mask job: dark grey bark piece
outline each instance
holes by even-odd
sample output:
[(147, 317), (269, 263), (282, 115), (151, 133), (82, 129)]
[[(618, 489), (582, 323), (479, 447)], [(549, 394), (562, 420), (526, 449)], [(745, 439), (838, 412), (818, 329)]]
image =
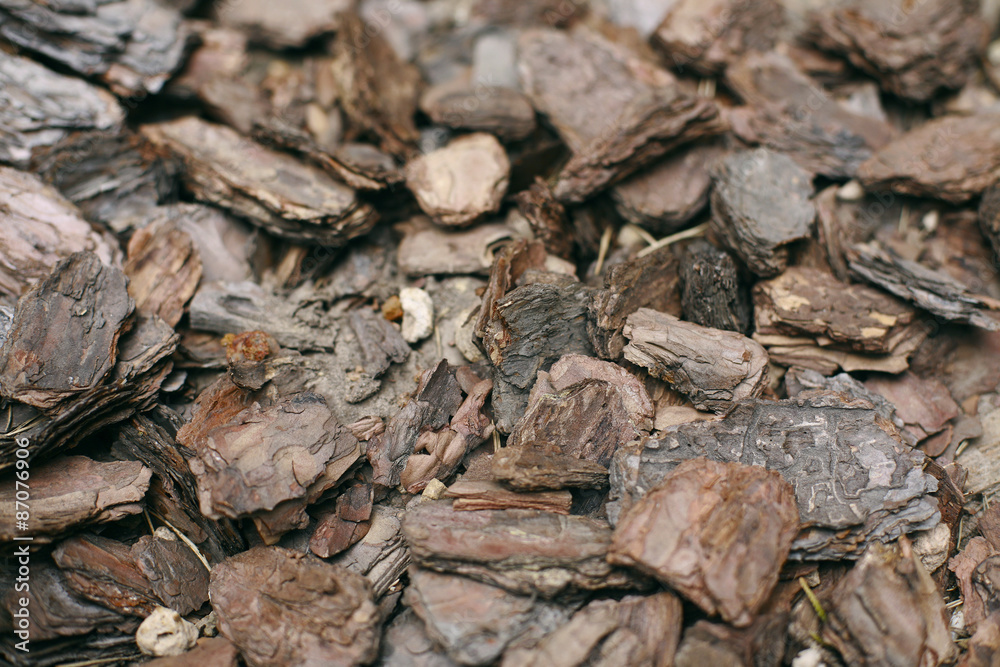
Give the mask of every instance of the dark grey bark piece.
[(76, 394), (52, 411), (44, 413), (24, 403), (8, 400), (4, 406), (9, 412), (13, 433), (0, 437), (0, 471), (13, 466), (17, 449), (15, 437), (26, 438), (30, 441), (28, 461), (77, 445), (90, 434), (150, 407), (164, 380), (173, 368), (170, 358), (176, 347), (177, 337), (172, 328), (161, 320), (139, 316), (131, 330), (120, 338), (117, 350), (117, 361), (102, 383), (86, 391)]
[(814, 14), (810, 38), (821, 48), (844, 56), (855, 66), (876, 78), (884, 90), (913, 101), (925, 102), (942, 90), (958, 89), (965, 84), (985, 48), (988, 30), (979, 10), (979, 4), (971, 0), (936, 0), (916, 6), (901, 0), (879, 0), (875, 2), (850, 2), (825, 8)]
[[(12, 328), (0, 352), (0, 394), (52, 414), (66, 401), (91, 390), (104, 381), (115, 365), (120, 337), (130, 324), (134, 302), (127, 292), (125, 275), (118, 269), (107, 266), (92, 252), (78, 252), (60, 262), (46, 279), (39, 283), (18, 302)], [(80, 341), (87, 341), (86, 347), (80, 348)]]
[(733, 110), (730, 116), (735, 132), (746, 141), (763, 144), (775, 151), (786, 153), (808, 171), (833, 178), (852, 178), (862, 163), (894, 137), (895, 133), (891, 125), (882, 120), (853, 112), (832, 97), (798, 68), (789, 56), (775, 51), (764, 53), (751, 53), (726, 69), (726, 82), (751, 108)]
[(209, 572), (201, 561), (187, 545), (167, 531), (173, 539), (164, 539), (158, 535), (143, 535), (130, 549), (139, 571), (149, 580), (152, 589), (165, 606), (176, 611), (183, 616), (201, 608), (208, 599)]
[(532, 283), (515, 288), (496, 301), (495, 307), (496, 315), (490, 322), (488, 331), (483, 342), (494, 368), (493, 408), (495, 413), (497, 426), (502, 432), (509, 432), (526, 407), (529, 393), (539, 370), (546, 370), (562, 355), (572, 353), (590, 355), (593, 351), (587, 333), (586, 317), (591, 289), (577, 283), (564, 284)]
[(273, 151), (239, 135), (234, 130), (190, 116), (173, 121), (143, 126), (140, 131), (156, 146), (182, 163), (185, 183), (196, 199), (225, 208), (276, 235), (293, 240), (320, 243), (327, 246), (342, 246), (350, 239), (368, 232), (375, 224), (377, 216), (370, 205), (359, 202), (353, 190), (334, 180), (326, 174), (287, 155)]
[(0, 167), (0, 275), (0, 293), (17, 299), (36, 281), (49, 275), (59, 261), (76, 252), (92, 251), (108, 266), (116, 265), (117, 249), (110, 239), (94, 230), (81, 216), (79, 211), (52, 187), (43, 183), (37, 176), (7, 167)]
[(610, 192), (615, 202), (616, 209), (625, 219), (648, 230), (655, 235), (666, 235), (677, 231), (704, 209), (708, 203), (711, 180), (711, 167), (727, 152), (719, 143), (711, 142), (692, 145), (673, 152), (660, 161), (645, 169), (612, 188)]
[(111, 450), (117, 458), (138, 460), (153, 471), (155, 476), (146, 497), (147, 507), (153, 516), (171, 523), (193, 542), (212, 564), (245, 549), (244, 541), (234, 523), (227, 519), (216, 521), (205, 517), (200, 511), (196, 479), (190, 470), (188, 462), (196, 453), (176, 441), (177, 432), (184, 424), (174, 411), (164, 405), (157, 405), (154, 409), (134, 416), (120, 426)]
[(267, 332), (282, 346), (303, 351), (315, 351), (332, 349), (337, 335), (337, 325), (332, 319), (322, 316), (311, 318), (312, 313), (302, 304), (267, 291), (255, 282), (246, 281), (239, 283), (212, 283), (202, 284), (190, 303), (190, 328), (222, 334), (261, 330)]
[(142, 99), (148, 94), (158, 92), (182, 63), (190, 35), (179, 11), (150, 0), (121, 0), (97, 3), (60, 2), (44, 5), (7, 0), (0, 7), (0, 35), (12, 44), (50, 59), (82, 75), (98, 77), (120, 96)]
[(871, 542), (892, 540), (902, 534), (934, 527), (940, 520), (937, 499), (929, 495), (937, 489), (937, 480), (922, 469), (924, 455), (904, 444), (894, 428), (866, 401), (851, 401), (833, 393), (772, 402), (757, 399), (740, 402), (723, 420), (683, 424), (633, 450), (619, 450), (611, 470), (612, 498), (617, 502), (609, 506), (609, 516), (614, 519), (658, 483), (682, 461), (700, 456), (717, 461), (760, 465), (779, 472), (794, 486), (803, 529), (792, 546), (792, 559), (821, 560), (859, 557), (863, 547)]
[(978, 218), (981, 231), (989, 243), (995, 256), (1000, 256), (1000, 186), (990, 186), (983, 194), (978, 211)]
[[(0, 104), (0, 119), (4, 128), (0, 135), (0, 162), (11, 164), (19, 168), (27, 168), (38, 152), (80, 132), (101, 131), (115, 134), (122, 131), (125, 114), (113, 95), (80, 79), (58, 74), (26, 58), (0, 52), (0, 86), (5, 92)], [(0, 35), (12, 28), (5, 18), (0, 24)], [(0, 17), (6, 11), (0, 7)]]
[(547, 372), (541, 371), (530, 395), (527, 410), (507, 439), (507, 446), (495, 454), (492, 465), (495, 479), (516, 490), (531, 491), (577, 487), (599, 488), (605, 485), (608, 466), (615, 451), (621, 446), (647, 434), (652, 427), (653, 405), (642, 383), (620, 366), (582, 355), (570, 354), (563, 357)]
[(671, 666), (681, 632), (682, 610), (680, 600), (670, 593), (662, 592), (648, 596), (627, 596), (619, 600), (594, 600), (574, 614), (570, 621), (547, 636), (535, 646), (527, 650), (511, 649), (504, 656), (503, 667), (613, 667), (617, 665)]
[(136, 310), (149, 316), (158, 316), (171, 326), (176, 326), (183, 316), (186, 304), (194, 294), (202, 275), (202, 262), (191, 236), (177, 225), (167, 222), (152, 224), (136, 231), (129, 240), (127, 260), (123, 269), (129, 280), (128, 289), (136, 304)]
[(497, 212), (509, 182), (510, 164), (504, 149), (494, 136), (483, 133), (474, 133), (457, 138), (440, 148), (410, 161), (406, 168), (406, 182), (422, 210), (436, 222), (446, 226), (466, 226), (485, 215)]
[(158, 606), (163, 605), (147, 577), (141, 572), (129, 547), (123, 543), (96, 535), (82, 535), (62, 541), (51, 554), (55, 562), (62, 571), (68, 583), (75, 593), (124, 615), (146, 617)]
[(241, 0), (237, 2), (224, 3), (214, 8), (214, 15), (220, 26), (244, 32), (251, 41), (263, 44), (274, 50), (305, 46), (309, 40), (337, 30), (341, 24), (338, 14), (352, 8), (354, 3), (349, 0), (324, 0), (320, 3), (300, 0), (278, 5), (266, 0)]
[(792, 486), (777, 472), (758, 466), (716, 462), (702, 457), (681, 464), (619, 518), (613, 537), (609, 560), (614, 563), (632, 566), (666, 583), (709, 614), (718, 614), (727, 622), (739, 627), (748, 626), (764, 604), (778, 581), (779, 572), (788, 556), (792, 542), (799, 529), (799, 515)]
[(362, 352), (365, 373), (374, 378), (381, 376), (392, 363), (403, 363), (412, 351), (402, 336), (398, 328), (377, 312), (366, 309), (356, 309), (349, 314), (349, 320)]
[(813, 193), (812, 177), (788, 156), (765, 149), (733, 153), (716, 164), (712, 197), (712, 228), (723, 243), (743, 260), (755, 274), (765, 277), (773, 276), (784, 270), (788, 262), (788, 243), (810, 236), (816, 211), (809, 200)]
[[(125, 516), (142, 513), (144, 496), (149, 486), (152, 471), (136, 461), (98, 462), (83, 456), (68, 456), (32, 466), (28, 486), (30, 490), (30, 520), (26, 531), (15, 529), (15, 514), (13, 510), (0, 517), (0, 541), (9, 542), (17, 535), (30, 535), (35, 543), (52, 541), (79, 526), (115, 521)], [(0, 484), (0, 499), (7, 507), (14, 508), (17, 490), (15, 478)]]
[(606, 558), (611, 538), (610, 528), (602, 521), (580, 516), (566, 516), (531, 510), (453, 511), (450, 501), (425, 501), (406, 510), (401, 528), (415, 564), (439, 572), (462, 575), (503, 588), (513, 593), (551, 598), (564, 592), (641, 587), (642, 579), (628, 572), (608, 565)]
[(930, 269), (916, 262), (901, 258), (874, 242), (867, 244), (855, 244), (849, 256), (849, 266), (852, 273), (941, 318), (973, 325), (992, 331), (1000, 330), (1000, 301), (987, 296), (974, 293), (966, 286), (943, 272)]
[(842, 579), (824, 605), (828, 620), (821, 632), (823, 640), (832, 644), (849, 664), (919, 664), (938, 665), (951, 662), (959, 654), (948, 627), (944, 602), (935, 583), (916, 557), (909, 541), (904, 538), (894, 545), (872, 544), (852, 570)]
[(402, 60), (381, 32), (372, 30), (372, 23), (366, 22), (354, 11), (341, 13), (338, 37), (333, 46), (334, 61), (332, 66), (341, 109), (357, 130), (370, 132), (377, 137), (379, 148), (396, 157), (406, 159), (415, 153), (415, 145), (419, 138), (414, 122), (422, 79), (419, 70), (412, 64)]
[(1000, 178), (1000, 114), (984, 112), (967, 116), (950, 115), (932, 119), (902, 135), (882, 148), (858, 168), (857, 176), (866, 189), (881, 191), (888, 190), (900, 194), (940, 199), (950, 203), (964, 203), (976, 197)]
[(76, 132), (50, 146), (41, 147), (34, 153), (31, 169), (53, 184), (68, 198), (76, 204), (87, 218), (115, 228), (118, 219), (137, 216), (173, 194), (174, 184), (171, 166), (161, 159), (142, 136), (133, 132), (113, 129), (105, 131)]
[(456, 85), (450, 82), (426, 89), (420, 100), (420, 108), (436, 123), (455, 129), (476, 132), (486, 132), (494, 135), (502, 141), (512, 142), (527, 139), (536, 129), (535, 111), (529, 100), (521, 92), (502, 86), (481, 84), (477, 85)]
[(722, 127), (717, 109), (711, 101), (684, 94), (670, 74), (648, 63), (638, 64), (641, 59), (592, 32), (578, 31), (572, 34), (549, 29), (532, 29), (521, 34), (519, 45), (519, 67), (522, 86), (538, 112), (546, 116), (573, 154), (556, 179), (553, 191), (558, 200), (577, 203), (620, 180), (669, 151), (698, 138), (720, 133)]
[(833, 392), (844, 394), (845, 400), (856, 399), (868, 401), (882, 418), (895, 424), (899, 427), (903, 427), (903, 422), (895, 417), (895, 406), (883, 396), (871, 390), (847, 373), (842, 373), (828, 378), (813, 370), (793, 367), (788, 370), (784, 376), (785, 387), (789, 398), (794, 398), (803, 392), (816, 390)]
[(730, 254), (702, 240), (697, 240), (688, 246), (680, 259), (680, 277), (682, 285), (682, 297), (683, 319), (705, 327), (736, 332), (745, 335), (749, 333), (753, 312), (748, 289), (740, 278), (738, 267)]
[(725, 413), (735, 402), (760, 395), (767, 383), (768, 354), (758, 343), (738, 333), (704, 327), (643, 307), (628, 317), (622, 333), (631, 341), (624, 349), (624, 358), (631, 362), (648, 369), (653, 376), (660, 378), (691, 399), (696, 408)]
[(778, 277), (757, 283), (753, 290), (757, 334), (808, 335), (828, 339), (838, 346), (861, 352), (883, 354), (891, 352), (899, 343), (901, 338), (912, 334), (911, 327), (917, 320), (917, 313), (905, 303), (883, 292), (864, 285), (842, 283), (828, 273), (804, 267), (791, 267)]
[(681, 73), (688, 69), (705, 76), (715, 76), (724, 72), (729, 64), (748, 51), (766, 51), (774, 46), (784, 25), (785, 14), (783, 5), (775, 0), (746, 3), (735, 0), (712, 0), (706, 3), (695, 0), (680, 0), (670, 6), (651, 39), (665, 54), (666, 61)]
[(363, 577), (337, 565), (332, 565), (314, 557), (275, 547), (255, 547), (216, 566), (212, 573), (210, 591), (213, 608), (218, 615), (220, 633), (238, 647), (244, 659), (252, 667), (288, 667), (305, 664), (336, 664), (351, 667), (369, 663), (377, 657), (379, 640), (377, 609), (373, 601), (371, 584)]
[(404, 595), (404, 602), (424, 621), (428, 635), (454, 660), (463, 665), (479, 666), (493, 664), (507, 650), (531, 644), (569, 620), (572, 609), (532, 597), (514, 595), (500, 588), (460, 576), (441, 574), (412, 566), (409, 571), (410, 583)]
[[(31, 637), (39, 641), (83, 635), (94, 631), (106, 633), (114, 629), (129, 630), (138, 622), (112, 610), (79, 597), (71, 589), (63, 573), (48, 559), (43, 560), (33, 557), (31, 562), (30, 591)], [(5, 593), (0, 603), (0, 625), (9, 625), (9, 621), (3, 616), (12, 614), (21, 608), (18, 599), (24, 594), (15, 590), (14, 571), (9, 572), (9, 581), (5, 581)]]
[(438, 648), (428, 635), (424, 622), (412, 611), (408, 609), (397, 615), (385, 629), (381, 643), (382, 651), (380, 664), (395, 667), (458, 667), (456, 663)]
[(604, 289), (594, 292), (588, 306), (589, 317), (587, 327), (591, 342), (599, 357), (616, 361), (621, 359), (621, 353), (627, 342), (622, 332), (627, 317), (641, 308), (650, 308), (658, 311), (677, 315), (681, 315), (681, 304), (679, 264), (673, 248), (667, 247), (640, 258), (624, 261), (609, 268), (604, 283)]

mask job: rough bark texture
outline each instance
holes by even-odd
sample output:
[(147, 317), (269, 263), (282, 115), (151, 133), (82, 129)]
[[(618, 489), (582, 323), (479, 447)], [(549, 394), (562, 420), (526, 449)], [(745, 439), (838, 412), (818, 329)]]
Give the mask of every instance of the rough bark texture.
[(847, 57), (853, 65), (878, 79), (884, 89), (901, 97), (920, 102), (925, 101), (941, 90), (959, 88), (967, 81), (976, 61), (985, 47), (987, 28), (979, 13), (979, 3), (967, 0), (939, 0), (913, 5), (901, 0), (880, 0), (876, 2), (851, 2), (824, 9), (815, 15), (812, 33), (820, 47)]
[(378, 218), (371, 206), (358, 201), (353, 190), (334, 180), (322, 171), (242, 137), (230, 128), (202, 121), (194, 116), (167, 122), (144, 126), (141, 131), (149, 140), (182, 163), (185, 183), (196, 199), (225, 208), (276, 235), (290, 239), (339, 246), (371, 229)]
[(372, 596), (371, 584), (362, 576), (315, 558), (276, 547), (257, 547), (229, 559), (213, 569), (210, 590), (213, 607), (218, 615), (220, 632), (236, 646), (247, 663), (253, 667), (287, 667), (304, 664), (334, 664), (350, 666), (367, 664), (377, 657), (379, 638), (377, 626), (379, 618)]
[(771, 593), (799, 527), (799, 518), (793, 487), (777, 473), (761, 467), (719, 462), (698, 458), (681, 464), (620, 517), (616, 526), (610, 554), (611, 562), (634, 566), (666, 583), (710, 614), (720, 614), (725, 621), (739, 627), (748, 625)]
[(737, 332), (746, 336), (749, 332), (753, 311), (747, 287), (740, 279), (739, 272), (735, 262), (730, 254), (713, 246), (707, 242), (698, 239), (690, 245), (681, 259), (680, 277), (682, 284), (682, 297), (683, 319), (705, 327)]
[(723, 420), (682, 424), (632, 450), (619, 451), (611, 469), (612, 496), (618, 504), (608, 508), (613, 519), (646, 494), (683, 460), (702, 457), (716, 461), (760, 465), (779, 472), (793, 485), (803, 528), (793, 544), (791, 558), (812, 560), (856, 558), (868, 543), (894, 539), (901, 534), (934, 527), (940, 520), (937, 499), (930, 495), (939, 487), (935, 478), (922, 470), (924, 455), (913, 450), (901, 440), (892, 424), (884, 420), (870, 404), (834, 394), (823, 394), (775, 402), (756, 400), (742, 401)]
[(426, 501), (406, 511), (402, 529), (415, 564), (439, 572), (462, 575), (523, 595), (539, 595), (550, 598), (564, 592), (636, 587), (642, 583), (636, 575), (608, 564), (606, 559), (611, 538), (611, 529), (604, 522), (580, 516), (563, 516), (534, 510), (454, 511), (449, 502)]
[(720, 413), (726, 412), (735, 403), (743, 399), (758, 396), (766, 387), (768, 355), (760, 345), (738, 333), (707, 328), (681, 320), (668, 314), (642, 308), (628, 317), (623, 332), (630, 341), (623, 351), (626, 360), (648, 369), (652, 375), (664, 380), (691, 399), (695, 407)]
[(136, 231), (129, 243), (127, 260), (123, 270), (129, 281), (129, 293), (135, 301), (137, 311), (150, 316), (158, 316), (172, 327), (177, 325), (184, 313), (186, 304), (194, 294), (202, 275), (202, 262), (191, 236), (179, 227), (167, 223), (160, 225), (154, 224)]

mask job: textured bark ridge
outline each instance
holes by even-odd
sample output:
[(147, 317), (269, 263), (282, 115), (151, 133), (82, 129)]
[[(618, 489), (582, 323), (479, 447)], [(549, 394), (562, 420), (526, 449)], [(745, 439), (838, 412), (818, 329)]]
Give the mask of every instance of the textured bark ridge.
[(904, 443), (894, 428), (867, 401), (849, 400), (832, 393), (773, 402), (756, 399), (741, 401), (723, 420), (683, 424), (635, 448), (618, 452), (611, 471), (612, 495), (618, 504), (608, 512), (617, 521), (682, 461), (703, 456), (714, 461), (760, 465), (780, 473), (794, 487), (802, 528), (792, 546), (792, 558), (811, 560), (858, 558), (866, 545), (939, 524), (938, 500), (931, 495), (938, 487), (937, 480), (921, 468), (924, 456)]
[(213, 569), (210, 588), (211, 599), (219, 620), (219, 631), (236, 646), (247, 663), (255, 667), (288, 667), (305, 664), (334, 664), (352, 666), (368, 664), (377, 657), (379, 641), (377, 608), (373, 602), (371, 585), (364, 577), (316, 558), (277, 547), (257, 547), (229, 559)]
[(635, 574), (608, 564), (607, 555), (611, 539), (611, 529), (605, 522), (581, 516), (565, 516), (534, 510), (454, 511), (450, 502), (428, 501), (408, 509), (404, 517), (402, 530), (415, 564), (439, 572), (463, 575), (482, 582), (498, 586), (513, 593), (551, 598), (563, 592), (642, 587), (645, 582)]
[(720, 413), (726, 412), (735, 403), (743, 399), (759, 396), (766, 385), (768, 356), (765, 350), (756, 342), (738, 333), (704, 327), (684, 321), (670, 315), (644, 308), (628, 316), (623, 333), (630, 341), (624, 350), (625, 359), (649, 370), (652, 375), (664, 380), (691, 399), (695, 407)]
[(196, 199), (225, 208), (278, 236), (300, 241), (309, 241), (331, 246), (343, 245), (350, 239), (368, 232), (375, 224), (377, 216), (369, 205), (359, 202), (353, 190), (334, 180), (322, 171), (242, 137), (230, 128), (206, 122), (193, 116), (173, 121), (144, 126), (141, 131), (150, 141), (182, 164), (185, 183)]

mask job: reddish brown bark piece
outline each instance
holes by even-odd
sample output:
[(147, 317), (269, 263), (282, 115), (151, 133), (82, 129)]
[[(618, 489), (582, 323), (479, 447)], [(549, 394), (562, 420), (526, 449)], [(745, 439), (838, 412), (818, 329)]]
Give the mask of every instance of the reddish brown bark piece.
[(534, 509), (561, 514), (569, 514), (572, 503), (572, 494), (568, 491), (547, 491), (527, 493), (520, 493), (511, 491), (494, 482), (488, 481), (469, 481), (462, 479), (449, 486), (443, 497), (454, 499), (453, 510), (461, 511), (519, 509)]
[(719, 143), (700, 143), (670, 153), (664, 159), (641, 171), (614, 187), (611, 191), (618, 212), (627, 220), (648, 230), (655, 235), (666, 235), (677, 231), (704, 209), (708, 202), (711, 179), (711, 169), (717, 160), (725, 154), (725, 149)]
[(316, 558), (276, 547), (255, 547), (216, 566), (212, 573), (210, 590), (213, 607), (218, 616), (220, 632), (234, 644), (250, 667), (289, 667), (306, 664), (333, 664), (351, 666), (367, 664), (376, 658), (379, 644), (378, 613), (372, 598), (371, 584), (362, 576)]
[(736, 401), (760, 395), (766, 385), (768, 356), (763, 347), (754, 341), (738, 333), (709, 328), (686, 322), (667, 314), (643, 308), (628, 317), (623, 332), (630, 341), (624, 352), (626, 360), (648, 369), (652, 375), (666, 381), (691, 399), (695, 407), (720, 413), (726, 412)]
[(701, 75), (710, 76), (721, 74), (727, 66), (747, 51), (766, 51), (774, 45), (784, 24), (784, 9), (781, 3), (774, 0), (763, 0), (748, 3), (737, 0), (711, 0), (707, 3), (696, 0), (681, 0), (671, 6), (653, 36), (656, 44), (664, 51), (667, 62), (683, 74), (688, 67)]
[(736, 133), (746, 141), (761, 143), (774, 150), (786, 153), (807, 170), (833, 178), (852, 178), (860, 165), (894, 137), (895, 132), (887, 122), (848, 110), (799, 69), (794, 61), (787, 55), (772, 51), (767, 53), (750, 53), (726, 71), (726, 82), (751, 108), (733, 110), (729, 117)]
[(441, 574), (411, 566), (409, 571), (410, 585), (405, 592), (404, 602), (424, 621), (428, 634), (451, 658), (464, 665), (492, 665), (506, 649), (530, 644), (568, 620), (571, 609), (531, 597), (515, 595), (500, 588), (459, 576)]
[(191, 236), (178, 226), (168, 223), (154, 224), (135, 231), (129, 242), (127, 260), (124, 267), (125, 274), (129, 279), (129, 294), (135, 299), (137, 312), (158, 316), (171, 326), (176, 326), (183, 315), (185, 305), (194, 294), (202, 275), (202, 262)]
[(720, 614), (724, 620), (739, 627), (748, 625), (777, 583), (779, 571), (788, 556), (792, 542), (799, 529), (799, 517), (793, 488), (778, 473), (756, 466), (716, 462), (700, 458), (683, 463), (668, 475), (620, 519), (614, 533), (609, 559), (614, 563), (632, 566), (665, 582), (710, 614)]
[(236, 647), (224, 637), (202, 637), (194, 648), (178, 656), (159, 658), (146, 663), (150, 667), (187, 667), (194, 664), (200, 667), (238, 667), (238, 660), (239, 654)]
[(822, 632), (822, 639), (836, 647), (847, 663), (860, 665), (903, 664), (936, 666), (953, 661), (958, 652), (949, 632), (943, 600), (933, 580), (913, 554), (909, 541), (904, 537), (895, 545), (872, 544), (855, 566), (838, 584), (829, 601), (823, 602), (829, 620)]
[(948, 567), (954, 574), (960, 589), (963, 602), (963, 619), (966, 627), (973, 631), (987, 616), (990, 610), (986, 608), (984, 598), (980, 596), (973, 579), (976, 571), (984, 562), (996, 553), (987, 540), (981, 536), (974, 536), (966, 545), (964, 549), (949, 560)]
[(442, 651), (428, 635), (424, 622), (411, 610), (407, 609), (395, 617), (385, 630), (382, 643), (383, 651), (381, 658), (384, 664), (396, 667), (457, 667), (458, 665)]
[(996, 182), (1000, 172), (1000, 114), (982, 113), (969, 116), (945, 116), (933, 119), (900, 136), (879, 150), (858, 168), (858, 178), (868, 190), (887, 190), (901, 194), (939, 199), (952, 203), (964, 203), (974, 198)]
[(538, 594), (549, 599), (565, 591), (597, 590), (608, 588), (628, 588), (640, 585), (641, 579), (631, 573), (608, 565), (606, 558), (611, 538), (610, 528), (604, 522), (580, 516), (565, 516), (532, 510), (454, 511), (450, 501), (426, 501), (407, 510), (404, 516), (402, 530), (415, 564), (435, 571), (462, 575), (524, 595)]
[(53, 188), (45, 184), (36, 176), (6, 167), (0, 167), (0, 293), (17, 298), (38, 280), (48, 276), (58, 262), (76, 252), (93, 251), (105, 264), (114, 265), (115, 253), (107, 238), (96, 232), (81, 216), (76, 207)]
[(671, 247), (658, 250), (643, 257), (630, 260), (612, 266), (607, 272), (604, 283), (604, 289), (593, 293), (589, 306), (588, 331), (592, 345), (599, 356), (615, 361), (619, 360), (623, 349), (628, 342), (621, 333), (627, 317), (641, 308), (650, 308), (657, 311), (679, 316), (681, 312), (680, 280), (678, 261)]
[(707, 100), (689, 96), (681, 91), (671, 75), (639, 61), (633, 54), (593, 33), (582, 31), (570, 34), (553, 30), (534, 29), (523, 32), (519, 44), (520, 69), (523, 88), (537, 110), (546, 116), (574, 154), (560, 173), (553, 188), (555, 196), (562, 201), (580, 202), (684, 143), (718, 133), (722, 128), (715, 105)]
[(420, 156), (408, 163), (406, 170), (407, 185), (423, 211), (439, 224), (449, 226), (466, 226), (486, 214), (497, 212), (508, 185), (510, 164), (505, 151), (495, 137), (481, 132), (457, 138), (445, 146), (425, 155)]
[(958, 667), (993, 667), (1000, 659), (1000, 612), (994, 612), (981, 624), (970, 639), (967, 645), (967, 650), (958, 664)]
[[(18, 302), (13, 325), (0, 353), (0, 392), (6, 398), (14, 399), (45, 411), (54, 411), (64, 401), (95, 388), (113, 369), (118, 352), (119, 338), (129, 325), (134, 303), (127, 292), (125, 276), (120, 270), (106, 266), (94, 253), (80, 252), (60, 261), (50, 275), (39, 283)], [(87, 341), (86, 347), (80, 348), (79, 341)]]
[(150, 581), (140, 570), (133, 555), (128, 546), (120, 542), (94, 535), (85, 535), (69, 539), (59, 544), (52, 554), (55, 563), (62, 571), (72, 589), (79, 595), (125, 615), (146, 617), (158, 606), (163, 604), (154, 590)]
[(628, 596), (619, 600), (595, 600), (577, 612), (569, 622), (548, 635), (531, 650), (511, 650), (504, 656), (503, 667), (615, 667), (619, 665), (666, 667), (673, 665), (674, 655), (681, 633), (682, 609), (680, 601), (670, 593), (665, 592), (645, 597)]
[(493, 477), (515, 490), (532, 491), (580, 486), (599, 487), (604, 485), (606, 470), (615, 451), (621, 446), (647, 434), (652, 425), (653, 405), (642, 383), (620, 366), (586, 356), (573, 354), (562, 357), (548, 372), (541, 371), (530, 395), (528, 408), (511, 433), (506, 447), (498, 452), (493, 459)]
[(309, 545), (312, 552), (322, 558), (327, 558), (343, 551), (365, 537), (371, 525), (370, 521), (373, 503), (373, 488), (371, 484), (358, 484), (350, 487), (337, 497), (336, 504), (333, 512), (321, 518), (310, 539)]
[(969, 0), (935, 0), (915, 5), (903, 0), (879, 0), (875, 2), (851, 2), (822, 9), (814, 17), (812, 35), (819, 47), (844, 56), (855, 66), (878, 79), (883, 89), (910, 100), (921, 102), (926, 101), (941, 90), (961, 88), (968, 79), (985, 45), (988, 30), (979, 13), (979, 3)]
[(149, 580), (152, 589), (165, 606), (176, 611), (182, 615), (198, 610), (208, 599), (209, 572), (190, 547), (177, 538), (171, 539), (163, 539), (158, 536), (143, 535), (130, 549), (139, 571)]
[(350, 239), (368, 232), (375, 224), (377, 217), (370, 205), (358, 201), (353, 190), (336, 181), (318, 169), (242, 137), (232, 129), (190, 116), (177, 120), (144, 126), (141, 131), (151, 142), (183, 163), (186, 184), (196, 199), (226, 208), (274, 234), (291, 240), (315, 242), (330, 246), (342, 246)]
[(412, 154), (419, 135), (414, 124), (421, 82), (420, 72), (414, 65), (401, 59), (383, 35), (371, 29), (372, 23), (365, 21), (353, 11), (342, 13), (338, 38), (333, 45), (335, 60), (332, 65), (340, 106), (354, 125), (375, 135), (382, 150), (398, 157), (407, 157)]
[(945, 386), (937, 380), (922, 378), (908, 371), (898, 376), (874, 376), (865, 381), (865, 387), (887, 398), (895, 407), (896, 414), (905, 424), (904, 428), (909, 431), (915, 441), (919, 441), (944, 429), (949, 421), (959, 416), (960, 409)]
[(548, 253), (566, 259), (571, 259), (574, 243), (570, 220), (567, 215), (565, 207), (557, 200), (548, 184), (538, 176), (535, 181), (528, 189), (515, 195), (519, 211), (527, 220), (536, 238), (543, 243)]
[(189, 463), (197, 479), (202, 513), (211, 518), (227, 517), (238, 518), (262, 510), (273, 510), (280, 502), (305, 496), (312, 484), (321, 478), (330, 466), (347, 467), (361, 454), (356, 440), (332, 415), (324, 399), (316, 394), (301, 393), (269, 405), (253, 404), (228, 419), (221, 415), (213, 415), (219, 425), (210, 428), (182, 430), (178, 435), (181, 441), (196, 450), (198, 457)]
[(805, 267), (791, 267), (778, 277), (757, 283), (753, 290), (757, 333), (763, 335), (807, 335), (831, 340), (833, 344), (860, 352), (885, 354), (891, 352), (902, 340), (912, 333), (909, 329), (916, 319), (916, 312), (906, 304), (883, 292), (863, 285), (842, 283), (829, 274)]
[[(30, 472), (30, 518), (27, 531), (15, 529), (15, 513), (13, 509), (0, 516), (0, 541), (7, 542), (17, 535), (30, 535), (35, 543), (51, 541), (60, 537), (69, 529), (82, 525), (110, 522), (143, 511), (142, 500), (150, 484), (151, 470), (136, 461), (98, 462), (82, 456), (68, 456), (32, 466)], [(0, 485), (0, 503), (14, 509), (17, 491), (15, 478), (11, 478)]]
[(783, 271), (788, 263), (788, 244), (811, 235), (816, 210), (809, 200), (813, 196), (812, 176), (786, 155), (765, 149), (733, 153), (719, 161), (714, 169), (714, 187), (711, 197), (713, 217), (712, 228), (726, 246), (743, 259), (751, 271), (762, 277), (774, 276)]
[(535, 111), (526, 97), (518, 91), (506, 87), (478, 84), (448, 82), (428, 89), (421, 98), (420, 107), (434, 122), (459, 130), (491, 133), (504, 142), (527, 139), (536, 129)]

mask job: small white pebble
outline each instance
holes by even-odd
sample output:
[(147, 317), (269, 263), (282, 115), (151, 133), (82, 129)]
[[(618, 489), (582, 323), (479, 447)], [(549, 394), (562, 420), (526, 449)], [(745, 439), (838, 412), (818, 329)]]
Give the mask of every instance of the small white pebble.
[(855, 180), (851, 180), (838, 189), (836, 197), (843, 201), (856, 201), (861, 199), (864, 197), (865, 193), (863, 188), (859, 182)]
[(996, 65), (1000, 64), (1000, 40), (995, 40), (989, 44), (987, 52), (987, 58), (991, 65), (997, 66)]
[(421, 495), (432, 500), (439, 500), (447, 489), (446, 485), (437, 479), (432, 479), (427, 485)]
[(792, 667), (826, 667), (822, 659), (822, 653), (813, 646), (802, 651), (793, 658), (792, 663)]
[(157, 607), (150, 616), (143, 621), (136, 632), (136, 643), (143, 654), (156, 657), (175, 656), (180, 655), (195, 646), (199, 635), (198, 629), (191, 623), (182, 618), (176, 611), (163, 607)]
[(921, 224), (926, 233), (931, 233), (935, 231), (939, 223), (940, 215), (937, 210), (931, 210), (922, 217)]
[(177, 541), (177, 537), (173, 531), (165, 526), (160, 526), (153, 532), (154, 536), (160, 539), (168, 541)]
[(434, 328), (434, 306), (431, 298), (423, 289), (409, 287), (401, 289), (399, 296), (403, 312), (402, 329), (402, 337), (409, 343), (416, 343), (430, 336)]

